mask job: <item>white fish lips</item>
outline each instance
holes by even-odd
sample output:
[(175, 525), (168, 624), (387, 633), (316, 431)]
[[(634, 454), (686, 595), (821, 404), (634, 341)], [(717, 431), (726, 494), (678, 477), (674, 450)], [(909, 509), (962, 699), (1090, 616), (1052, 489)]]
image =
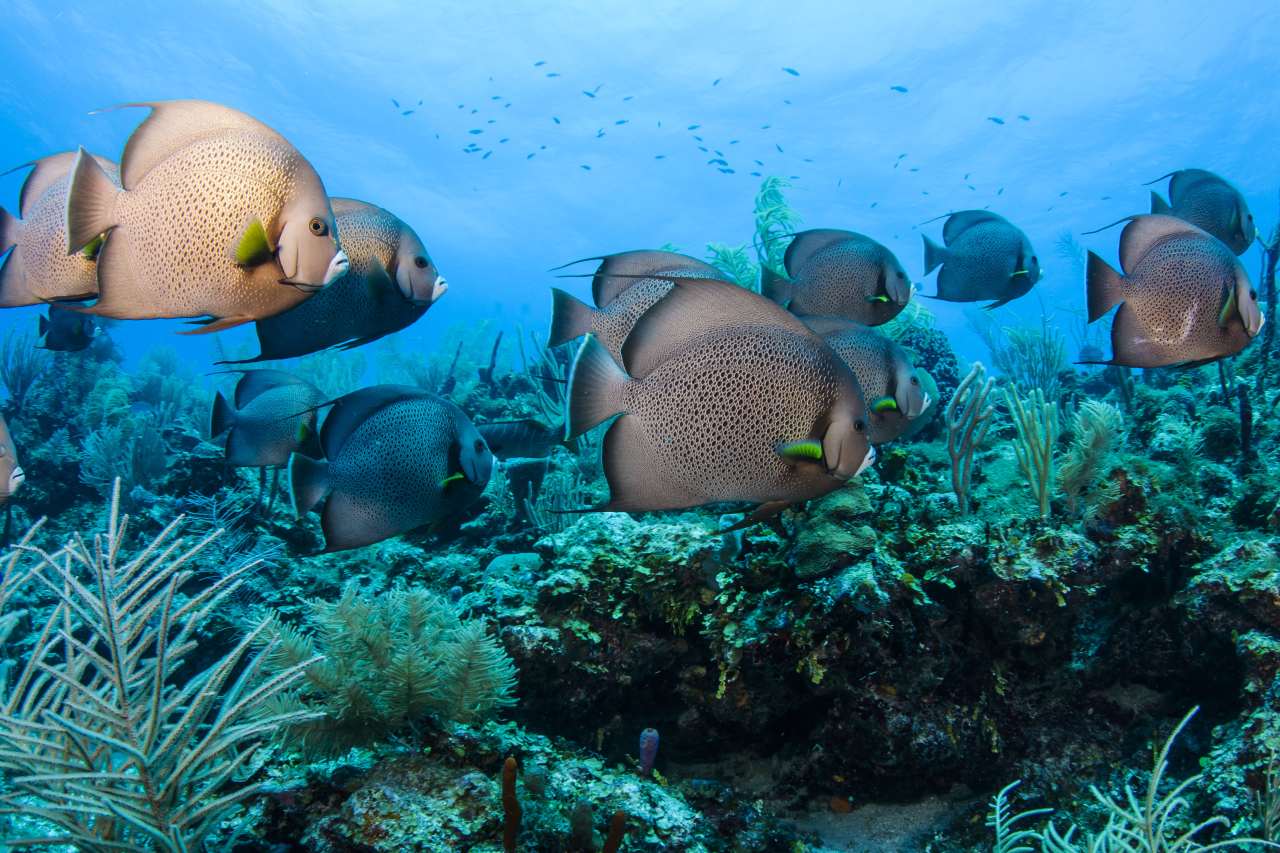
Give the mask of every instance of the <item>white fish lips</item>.
[(862, 462), (859, 466), (854, 475), (856, 477), (873, 464), (877, 456), (876, 450), (874, 446), (869, 445), (867, 453)]
[(25, 473), (20, 466), (16, 466), (9, 477), (8, 490), (8, 495), (13, 495), (25, 481)]
[(343, 275), (348, 271), (350, 264), (349, 258), (343, 250), (339, 249), (332, 258), (329, 264), (321, 286), (327, 286), (335, 280)]

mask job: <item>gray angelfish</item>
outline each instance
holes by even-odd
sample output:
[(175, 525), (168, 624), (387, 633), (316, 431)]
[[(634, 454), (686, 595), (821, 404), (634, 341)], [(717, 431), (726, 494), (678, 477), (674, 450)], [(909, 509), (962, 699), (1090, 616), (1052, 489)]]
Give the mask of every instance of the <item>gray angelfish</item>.
[(328, 552), (371, 544), (454, 515), (478, 499), (490, 478), (494, 459), (481, 434), (461, 410), (449, 401), (415, 387), (378, 385), (338, 398), (322, 425), (320, 439), (326, 461), (316, 461), (296, 453), (291, 464), (291, 487), (296, 511), (300, 516), (322, 504), (321, 523)]
[(211, 436), (226, 434), (225, 453), (227, 464), (238, 467), (268, 467), (286, 465), (293, 453), (299, 452), (314, 456), (320, 456), (316, 409), (325, 401), (322, 392), (310, 383), (281, 370), (259, 369), (244, 372), (235, 389), (234, 406), (219, 392), (215, 394), (211, 417)]
[(448, 287), (417, 233), (393, 214), (377, 206), (356, 200), (334, 197), (332, 203), (337, 226), (349, 264), (346, 273), (296, 307), (255, 323), (261, 354), (238, 363), (296, 357), (334, 347), (347, 349), (366, 344), (410, 326), (444, 295)]
[(40, 347), (51, 351), (78, 352), (87, 349), (104, 331), (94, 319), (56, 304), (50, 304), (47, 315), (38, 317), (38, 334), (41, 339)]
[(960, 302), (991, 301), (987, 308), (996, 308), (1029, 292), (1042, 275), (1038, 258), (1026, 235), (1009, 221), (995, 213), (983, 210), (967, 210), (951, 214), (945, 223), (943, 231), (944, 246), (939, 246), (927, 236), (923, 237), (926, 275), (941, 265), (937, 278), (937, 292), (934, 298)]
[(783, 258), (788, 277), (780, 276), (767, 266), (762, 269), (761, 283), (762, 293), (798, 315), (838, 317), (864, 325), (880, 325), (894, 318), (909, 303), (914, 287), (897, 257), (885, 246), (865, 235), (837, 229), (817, 229), (796, 233)]
[(880, 444), (901, 437), (914, 421), (929, 409), (932, 399), (924, 389), (920, 375), (909, 352), (890, 338), (871, 328), (838, 318), (816, 317), (802, 317), (802, 321), (822, 337), (854, 373), (867, 408), (868, 435), (872, 444)]
[(1157, 179), (1170, 178), (1168, 203), (1156, 192), (1151, 192), (1151, 214), (1168, 215), (1185, 220), (1222, 241), (1237, 255), (1241, 255), (1249, 249), (1258, 234), (1254, 218), (1241, 191), (1218, 175), (1202, 169), (1183, 169)]
[(576, 357), (570, 381), (568, 434), (571, 438), (618, 414), (603, 441), (603, 461), (612, 499), (599, 509), (630, 511), (674, 509), (725, 501), (751, 502), (759, 505), (747, 522), (771, 516), (792, 503), (826, 494), (863, 470), (875, 457), (865, 433), (865, 411), (852, 372), (826, 344), (780, 306), (736, 285), (713, 281), (682, 281), (641, 319), (623, 347), (623, 368), (590, 336)]
[(1102, 363), (1133, 367), (1194, 366), (1239, 353), (1259, 332), (1265, 323), (1249, 276), (1231, 249), (1215, 237), (1181, 219), (1168, 216), (1146, 215), (1133, 217), (1122, 231), (1119, 252), (1122, 272), (1118, 272), (1091, 251), (1087, 257), (1088, 322), (1096, 322), (1119, 304), (1111, 327), (1112, 359)]

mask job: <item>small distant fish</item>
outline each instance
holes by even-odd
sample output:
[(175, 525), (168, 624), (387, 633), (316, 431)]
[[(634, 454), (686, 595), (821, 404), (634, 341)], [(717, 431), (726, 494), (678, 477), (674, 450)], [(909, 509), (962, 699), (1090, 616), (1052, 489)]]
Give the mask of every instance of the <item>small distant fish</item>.
[(753, 161), (755, 165), (762, 167), (765, 166), (763, 162), (757, 159)]
[(920, 167), (910, 167), (909, 170), (911, 172), (916, 172), (920, 171)]
[(786, 105), (791, 105), (792, 103), (790, 99), (783, 99), (783, 103)]
[(526, 159), (528, 160), (532, 159), (536, 156), (536, 152), (532, 152), (528, 154), (527, 153)]
[(716, 78), (712, 83), (712, 87), (718, 86), (718, 85), (721, 81), (722, 78)]
[(997, 214), (982, 210), (966, 210), (950, 214), (943, 228), (944, 247), (937, 245), (927, 236), (923, 236), (925, 274), (940, 266), (935, 299), (960, 302), (991, 301), (987, 308), (998, 307), (1029, 292), (1040, 277), (1040, 266), (1034, 250), (1024, 232)]
[(709, 159), (708, 164), (728, 165), (726, 161), (722, 159), (718, 158), (714, 158), (710, 160)]
[(1005, 121), (1003, 118), (994, 116), (988, 116), (987, 120), (998, 125), (1004, 125)]
[(394, 98), (392, 98), (391, 101), (395, 107), (395, 108), (400, 109), (401, 106), (399, 102)]
[(615, 120), (615, 126), (619, 126), (627, 124), (630, 121), (626, 119)]
[(533, 67), (540, 67), (546, 64), (546, 60), (537, 60), (533, 65)]
[(802, 158), (802, 161), (806, 163), (811, 163), (815, 162), (813, 158), (812, 158), (804, 157), (806, 158)]
[(504, 144), (508, 142), (509, 138), (505, 137), (500, 139), (499, 140), (499, 144)]
[(1030, 117), (1024, 114), (1020, 114), (1016, 117), (1023, 121), (1031, 121)]
[(780, 153), (784, 153), (782, 146), (779, 144), (775, 143), (775, 146), (776, 150)]
[(878, 203), (879, 202), (872, 202), (870, 205), (871, 208), (873, 208), (877, 207)]
[(731, 139), (728, 144), (730, 145), (734, 145), (739, 144), (739, 140), (735, 139)]
[(502, 100), (502, 96), (498, 95), (493, 95), (492, 97), (491, 95), (491, 100), (495, 101)]
[(407, 116), (413, 114), (415, 111), (415, 109), (412, 108), (405, 110), (404, 109), (401, 113), (402, 116)]
[(1002, 195), (1005, 188), (1001, 187), (997, 190), (997, 195)]
[(491, 155), (493, 153), (492, 149), (490, 149), (485, 152), (481, 159), (488, 159)]
[(562, 75), (558, 72), (548, 72), (545, 76), (549, 78), (554, 78)]
[(580, 167), (583, 170), (587, 171), (591, 171), (591, 166), (586, 164), (581, 164)]
[(898, 155), (897, 160), (900, 161), (908, 156), (907, 153), (902, 153)]
[(1186, 221), (1167, 215), (1133, 216), (1120, 236), (1121, 273), (1090, 251), (1087, 263), (1088, 321), (1094, 323), (1118, 304), (1111, 326), (1112, 360), (1106, 363), (1135, 367), (1190, 366), (1208, 363), (1241, 352), (1259, 332), (1265, 323), (1250, 278), (1228, 245)]
[(1068, 195), (1068, 191), (1064, 191), (1059, 193), (1059, 197), (1064, 197)]
[(968, 181), (970, 177), (971, 173), (965, 173), (964, 177), (963, 175), (963, 180)]
[(552, 119), (554, 123), (558, 125), (561, 124), (561, 120), (557, 117), (553, 116)]
[(901, 93), (908, 93), (908, 88), (904, 86), (898, 85), (890, 86), (890, 90)]
[(749, 173), (751, 174), (749, 175), (757, 177), (762, 177), (762, 173), (757, 171), (753, 171)]
[(266, 369), (245, 371), (236, 386), (233, 407), (219, 391), (215, 395), (211, 416), (210, 435), (216, 438), (225, 433), (224, 452), (227, 463), (234, 467), (264, 467), (286, 465), (292, 453), (301, 453), (315, 458), (321, 454), (316, 427), (317, 417), (315, 409), (326, 399), (320, 390), (310, 383), (284, 371)]
[(799, 72), (796, 69), (788, 67), (783, 67), (782, 70), (788, 74), (794, 76), (799, 76)]
[(494, 124), (496, 123), (496, 119), (488, 119), (486, 124)]
[(472, 129), (467, 132), (472, 135), (478, 135), (484, 133), (483, 129), (477, 129)]
[(584, 89), (581, 93), (590, 98), (596, 98), (596, 93)]
[(635, 97), (632, 95), (627, 95), (622, 98), (622, 101), (626, 102), (631, 100)]
[(687, 127), (687, 130), (692, 131), (699, 129), (702, 126), (699, 124), (692, 124)]
[(700, 145), (701, 146), (697, 146), (699, 150), (703, 152), (704, 153), (710, 153), (708, 148)]
[(606, 135), (604, 130), (602, 129), (598, 129), (597, 133), (595, 138), (600, 138), (605, 136)]
[(660, 160), (665, 159), (667, 155), (663, 154), (658, 154), (660, 155), (655, 155), (655, 159)]
[(771, 128), (771, 124), (765, 124), (760, 126), (762, 130), (766, 130)]

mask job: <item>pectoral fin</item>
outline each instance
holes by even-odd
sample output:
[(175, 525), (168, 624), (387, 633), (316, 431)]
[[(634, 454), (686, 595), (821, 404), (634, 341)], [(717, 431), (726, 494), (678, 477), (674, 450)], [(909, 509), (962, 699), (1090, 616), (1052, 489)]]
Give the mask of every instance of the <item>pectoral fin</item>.
[(447, 489), (453, 484), (466, 479), (462, 473), (453, 473), (440, 482), (440, 487), (443, 489)]
[(1223, 303), (1218, 316), (1218, 325), (1223, 328), (1227, 326), (1231, 319), (1238, 311), (1236, 287), (1229, 285), (1224, 286)]
[(81, 253), (83, 257), (89, 260), (96, 260), (105, 240), (105, 235), (100, 234), (92, 240), (81, 249)]
[(819, 461), (823, 458), (823, 450), (822, 445), (819, 441), (811, 439), (782, 444), (777, 449), (778, 454), (783, 458), (792, 461), (806, 460)]
[(873, 402), (870, 408), (877, 413), (883, 413), (891, 411), (898, 411), (899, 407), (897, 401), (892, 397), (885, 396), (878, 399)]
[(890, 301), (889, 297), (885, 295), (866, 296), (866, 301), (870, 303), (882, 303)]
[(241, 266), (255, 266), (270, 260), (274, 252), (269, 240), (264, 226), (258, 217), (253, 217), (246, 226), (234, 251), (234, 258), (236, 263)]

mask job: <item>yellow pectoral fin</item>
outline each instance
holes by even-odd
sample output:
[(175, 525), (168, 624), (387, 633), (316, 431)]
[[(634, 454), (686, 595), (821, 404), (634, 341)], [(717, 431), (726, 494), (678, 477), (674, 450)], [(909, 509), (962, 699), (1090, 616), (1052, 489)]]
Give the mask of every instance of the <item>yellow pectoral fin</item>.
[(274, 253), (274, 249), (270, 244), (265, 228), (260, 220), (255, 217), (247, 225), (234, 251), (234, 258), (236, 263), (241, 266), (255, 266), (270, 260)]
[(1237, 292), (1235, 287), (1229, 285), (1227, 292), (1224, 296), (1223, 304), (1218, 317), (1218, 326), (1225, 328), (1237, 311)]
[(453, 484), (457, 482), (466, 479), (462, 473), (456, 473), (447, 477), (439, 483), (442, 489), (446, 489)]
[(777, 448), (778, 454), (785, 459), (792, 460), (821, 460), (823, 456), (823, 449), (821, 443), (815, 440), (810, 439), (783, 444)]
[(882, 413), (890, 411), (897, 411), (899, 407), (895, 399), (887, 396), (877, 399), (871, 406), (872, 410), (877, 413)]
[(1015, 270), (1011, 275), (1011, 277), (1016, 277), (1022, 275), (1029, 275), (1029, 270), (1025, 269)]
[(100, 234), (83, 247), (81, 251), (82, 257), (95, 262), (105, 241), (105, 235)]

